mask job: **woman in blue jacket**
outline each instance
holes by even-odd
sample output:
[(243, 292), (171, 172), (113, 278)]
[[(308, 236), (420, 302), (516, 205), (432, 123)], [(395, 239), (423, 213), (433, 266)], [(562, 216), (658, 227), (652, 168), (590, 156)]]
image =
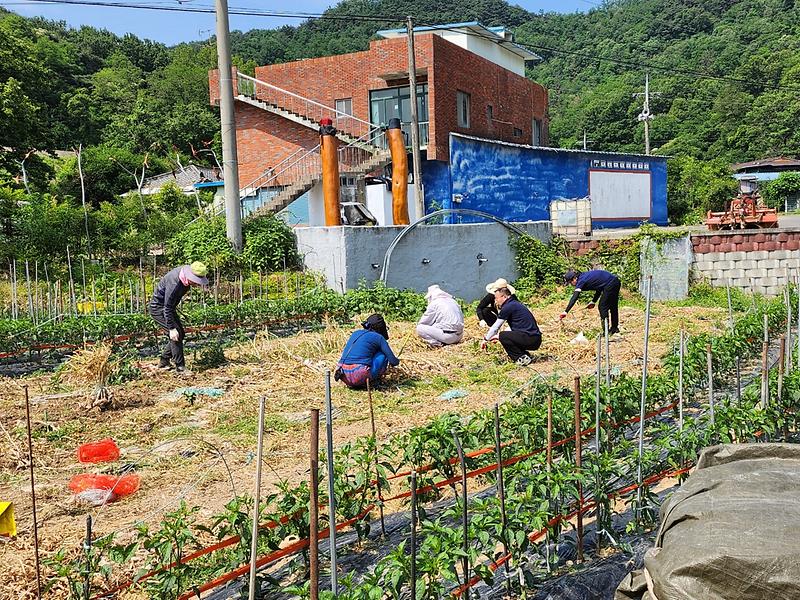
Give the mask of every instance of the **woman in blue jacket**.
[(373, 384), (379, 380), (385, 373), (388, 365), (397, 366), (400, 362), (389, 346), (387, 341), (389, 337), (387, 326), (382, 316), (378, 314), (372, 314), (362, 323), (363, 329), (354, 332), (350, 337), (344, 348), (335, 373), (335, 380), (342, 380), (349, 388), (363, 388), (368, 380)]

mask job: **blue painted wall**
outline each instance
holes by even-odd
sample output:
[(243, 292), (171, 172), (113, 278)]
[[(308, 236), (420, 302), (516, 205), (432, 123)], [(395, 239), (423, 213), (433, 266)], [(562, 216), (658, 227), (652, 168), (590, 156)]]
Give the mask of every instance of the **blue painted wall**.
[(449, 164), (443, 161), (427, 160), (422, 162), (422, 179), (424, 190), (426, 213), (432, 212), (431, 208), (450, 208), (452, 193)]
[[(617, 161), (648, 162), (652, 189), (650, 221), (660, 225), (667, 225), (667, 169), (665, 157), (578, 152), (508, 145), (451, 135), (449, 173), (440, 167), (428, 168), (422, 178), (426, 187), (426, 205), (429, 198), (442, 196), (449, 186), (451, 196), (461, 194), (462, 202), (451, 206), (486, 211), (509, 221), (549, 220), (549, 202), (557, 199), (586, 197), (589, 193), (589, 172), (593, 161), (602, 160)], [(630, 227), (638, 222), (622, 219), (618, 221), (594, 221), (593, 228)], [(464, 217), (462, 222), (468, 222), (470, 218)]]

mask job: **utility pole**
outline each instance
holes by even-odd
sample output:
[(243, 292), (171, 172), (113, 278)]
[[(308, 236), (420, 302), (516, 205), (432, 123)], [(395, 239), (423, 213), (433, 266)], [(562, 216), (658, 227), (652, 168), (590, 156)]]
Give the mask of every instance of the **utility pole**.
[[(649, 121), (653, 119), (650, 109), (650, 97), (651, 93), (649, 89), (649, 74), (646, 74), (645, 85), (645, 89), (644, 93), (638, 93), (634, 94), (634, 97), (644, 96), (644, 100), (642, 112), (636, 117), (639, 121), (644, 123), (645, 133), (645, 154), (650, 156), (651, 152), (650, 145)], [(659, 95), (656, 91), (653, 95)]]
[(587, 135), (586, 130), (583, 130), (583, 136), (582, 141), (583, 142), (579, 141), (574, 144), (577, 146), (581, 146), (581, 144), (584, 151), (588, 150), (588, 144), (590, 143), (594, 143), (595, 140), (593, 140), (587, 139)]
[(411, 114), (411, 136), (416, 213), (416, 219), (422, 218), (425, 214), (424, 201), (422, 189), (422, 181), (419, 136), (419, 125), (417, 107), (416, 67), (414, 43), (414, 29), (412, 16), (407, 16), (407, 23), (408, 60)]
[(215, 0), (216, 16), (216, 29), (219, 79), (221, 130), (223, 157), (223, 172), (227, 237), (237, 252), (242, 250), (241, 211), (239, 189), (238, 163), (232, 75), (231, 55), (229, 37), (229, 25), (227, 0)]

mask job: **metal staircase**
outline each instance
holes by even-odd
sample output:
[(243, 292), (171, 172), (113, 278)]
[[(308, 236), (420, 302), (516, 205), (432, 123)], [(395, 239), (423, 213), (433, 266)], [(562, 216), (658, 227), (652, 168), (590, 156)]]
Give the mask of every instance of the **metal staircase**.
[[(237, 99), (317, 131), (322, 118), (330, 118), (337, 130), (337, 138), (346, 144), (337, 150), (341, 175), (365, 175), (388, 164), (391, 160), (390, 154), (385, 148), (385, 135), (381, 128), (335, 109), (243, 74), (237, 72)], [(240, 189), (240, 199), (245, 199), (256, 195), (265, 188), (276, 190), (275, 195), (251, 213), (250, 217), (256, 217), (280, 211), (312, 188), (321, 178), (322, 169), (319, 144), (310, 150), (300, 149)]]

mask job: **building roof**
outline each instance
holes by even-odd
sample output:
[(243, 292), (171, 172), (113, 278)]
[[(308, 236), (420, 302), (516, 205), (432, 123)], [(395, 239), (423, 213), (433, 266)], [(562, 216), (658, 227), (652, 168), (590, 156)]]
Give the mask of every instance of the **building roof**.
[(795, 169), (800, 170), (800, 160), (787, 157), (780, 156), (778, 157), (768, 158), (759, 160), (734, 164), (730, 167), (736, 172), (747, 170), (757, 170), (784, 169)]
[(519, 148), (532, 149), (557, 153), (582, 154), (601, 156), (618, 156), (635, 157), (650, 160), (666, 160), (671, 157), (660, 155), (650, 155), (628, 152), (601, 151), (566, 148), (558, 148), (543, 146), (535, 146), (531, 145), (514, 143), (451, 132), (450, 136), (471, 140)]
[[(488, 27), (476, 21), (459, 23), (414, 27), (414, 33), (435, 33), (444, 34), (448, 32), (472, 34), (497, 44), (526, 61), (541, 60), (541, 56), (514, 42), (512, 33), (504, 27)], [(387, 39), (404, 37), (408, 34), (406, 28), (379, 30), (376, 35)]]
[(149, 194), (155, 193), (168, 183), (173, 182), (181, 189), (185, 191), (191, 191), (194, 185), (198, 183), (212, 181), (221, 181), (221, 175), (218, 168), (205, 167), (201, 167), (191, 164), (182, 169), (178, 169), (150, 177), (145, 179), (142, 188), (142, 194)]

